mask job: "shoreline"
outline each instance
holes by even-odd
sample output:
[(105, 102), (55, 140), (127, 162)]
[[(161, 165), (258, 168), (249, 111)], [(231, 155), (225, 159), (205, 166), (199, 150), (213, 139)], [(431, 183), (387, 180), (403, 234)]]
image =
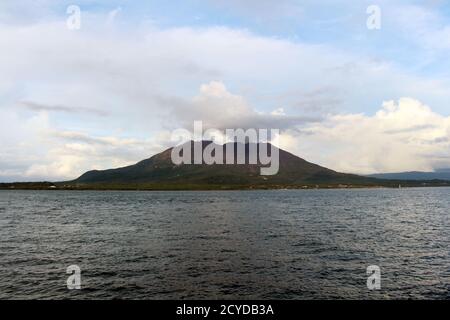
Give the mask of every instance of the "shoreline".
[(43, 183), (0, 183), (0, 190), (7, 190), (11, 191), (16, 190), (53, 191), (249, 191), (272, 190), (344, 190), (367, 189), (383, 189), (422, 188), (445, 187), (450, 187), (450, 181), (411, 181), (399, 183), (397, 181), (389, 183), (376, 185), (363, 185), (341, 184), (335, 185), (331, 184), (299, 185), (204, 185), (182, 184), (177, 185), (167, 184), (125, 184), (83, 185), (71, 185), (47, 182)]

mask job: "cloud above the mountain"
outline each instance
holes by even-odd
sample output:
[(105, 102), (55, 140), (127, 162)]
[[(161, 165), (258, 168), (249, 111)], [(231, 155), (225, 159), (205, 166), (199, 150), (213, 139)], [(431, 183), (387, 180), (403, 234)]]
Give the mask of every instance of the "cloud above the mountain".
[(159, 102), (165, 104), (170, 111), (169, 116), (170, 120), (174, 120), (185, 128), (192, 129), (193, 121), (202, 121), (204, 129), (213, 128), (221, 130), (237, 128), (241, 128), (246, 129), (251, 128), (278, 129), (282, 130), (298, 126), (307, 123), (320, 121), (320, 117), (314, 116), (287, 115), (281, 107), (268, 112), (255, 110), (243, 96), (237, 95), (229, 92), (224, 83), (219, 81), (211, 81), (200, 86), (199, 93), (193, 98), (184, 100), (173, 98), (160, 98)]

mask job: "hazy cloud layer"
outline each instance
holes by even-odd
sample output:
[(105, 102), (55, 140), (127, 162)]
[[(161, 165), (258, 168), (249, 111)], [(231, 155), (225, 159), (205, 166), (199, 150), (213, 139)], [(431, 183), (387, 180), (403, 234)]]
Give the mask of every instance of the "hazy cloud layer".
[(95, 115), (105, 115), (108, 114), (104, 111), (82, 107), (73, 107), (61, 105), (47, 105), (34, 102), (30, 101), (21, 101), (20, 104), (21, 105), (31, 110), (36, 111), (49, 111), (73, 113), (91, 113)]

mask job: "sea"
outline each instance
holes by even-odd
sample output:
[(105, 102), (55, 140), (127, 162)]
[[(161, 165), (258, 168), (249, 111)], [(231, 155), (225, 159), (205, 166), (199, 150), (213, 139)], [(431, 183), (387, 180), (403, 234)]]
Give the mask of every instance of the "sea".
[[(404, 188), (398, 189), (275, 190), (253, 191), (37, 191), (0, 190), (0, 299), (266, 299), (450, 299), (450, 188)], [(80, 280), (80, 290), (72, 287), (74, 274)]]

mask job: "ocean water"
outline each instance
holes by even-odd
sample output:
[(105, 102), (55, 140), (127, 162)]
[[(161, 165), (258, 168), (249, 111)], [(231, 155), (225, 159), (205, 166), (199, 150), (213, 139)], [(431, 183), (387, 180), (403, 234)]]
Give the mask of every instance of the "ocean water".
[[(411, 189), (229, 191), (181, 192), (69, 191), (0, 191), (0, 299), (446, 299), (450, 298), (450, 188), (419, 188)], [(368, 290), (366, 267), (377, 264), (381, 271), (381, 290)], [(66, 268), (77, 264), (81, 270), (81, 290), (68, 290)]]

